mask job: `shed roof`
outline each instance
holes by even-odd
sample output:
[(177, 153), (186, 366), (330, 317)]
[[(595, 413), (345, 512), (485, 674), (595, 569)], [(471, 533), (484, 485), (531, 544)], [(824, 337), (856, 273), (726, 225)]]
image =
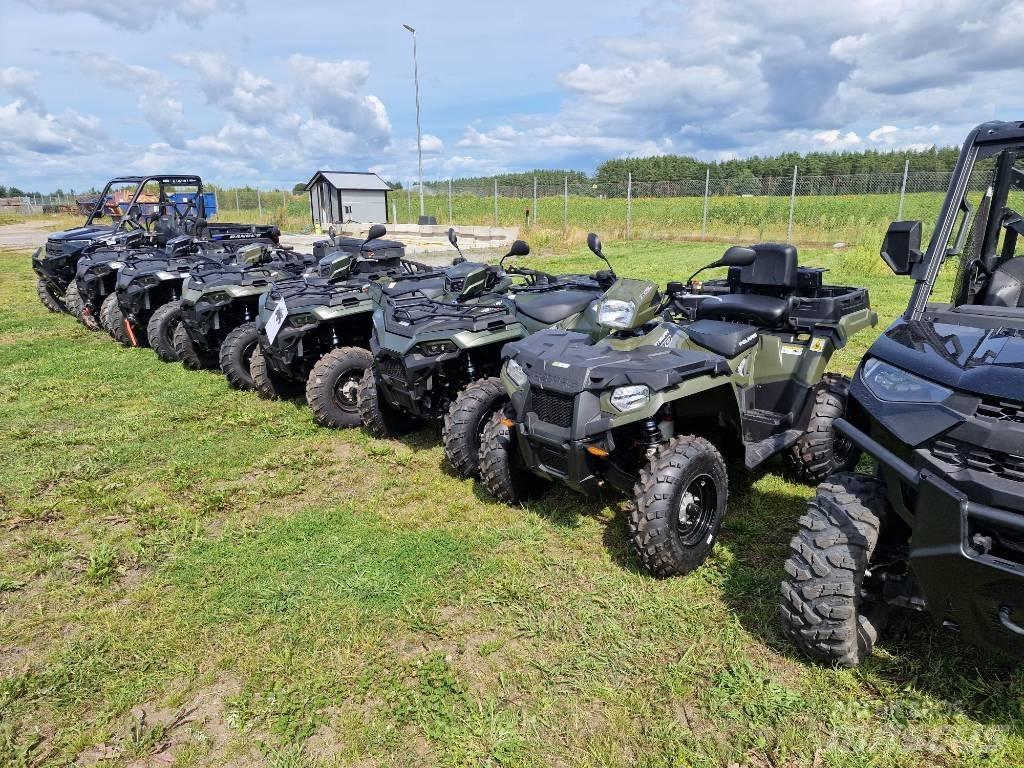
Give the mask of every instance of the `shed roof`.
[(351, 172), (318, 170), (305, 186), (308, 191), (318, 179), (322, 178), (332, 185), (335, 189), (391, 191), (390, 186), (376, 174), (371, 172)]

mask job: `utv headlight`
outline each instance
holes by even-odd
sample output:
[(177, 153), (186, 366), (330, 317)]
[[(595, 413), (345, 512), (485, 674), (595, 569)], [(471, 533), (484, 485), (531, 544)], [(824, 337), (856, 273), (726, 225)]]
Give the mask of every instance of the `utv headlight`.
[(890, 402), (915, 403), (940, 403), (952, 395), (952, 390), (939, 385), (875, 358), (871, 358), (865, 363), (862, 370), (862, 378), (867, 388), (879, 399)]
[(610, 398), (611, 405), (620, 411), (626, 412), (640, 408), (646, 405), (650, 399), (650, 389), (645, 385), (628, 385), (614, 389)]
[(505, 367), (505, 371), (510, 380), (518, 387), (524, 387), (528, 382), (528, 377), (522, 366), (513, 358), (508, 360)]
[(607, 327), (621, 329), (629, 328), (634, 322), (636, 311), (636, 305), (631, 301), (608, 299), (601, 303), (598, 310), (598, 322)]
[(418, 348), (421, 354), (432, 357), (457, 351), (458, 347), (451, 341), (437, 341), (435, 342), (425, 342), (418, 345)]

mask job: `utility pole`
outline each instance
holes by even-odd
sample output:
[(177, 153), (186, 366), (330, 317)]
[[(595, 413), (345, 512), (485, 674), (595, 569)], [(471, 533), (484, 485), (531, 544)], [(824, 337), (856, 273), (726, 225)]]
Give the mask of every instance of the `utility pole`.
[(420, 102), (418, 79), (418, 68), (417, 53), (416, 32), (414, 28), (404, 23), (403, 27), (411, 33), (413, 42), (414, 75), (415, 91), (417, 136), (418, 172), (420, 214), (421, 217), (425, 215), (423, 182), (421, 131)]

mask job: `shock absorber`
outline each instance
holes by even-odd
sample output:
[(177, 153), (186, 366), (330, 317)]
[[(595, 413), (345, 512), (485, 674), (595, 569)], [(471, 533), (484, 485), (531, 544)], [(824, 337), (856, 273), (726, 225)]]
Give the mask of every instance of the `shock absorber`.
[(641, 426), (645, 436), (646, 454), (649, 459), (653, 457), (661, 447), (662, 439), (662, 432), (655, 418), (652, 417), (644, 421)]
[(467, 363), (467, 372), (471, 380), (476, 380), (476, 372), (470, 355), (467, 353), (466, 357)]

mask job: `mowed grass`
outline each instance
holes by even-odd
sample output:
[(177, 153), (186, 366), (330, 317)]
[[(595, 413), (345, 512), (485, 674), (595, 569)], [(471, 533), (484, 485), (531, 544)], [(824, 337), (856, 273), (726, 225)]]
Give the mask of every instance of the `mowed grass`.
[[(228, 389), (223, 376), (160, 363), (150, 351), (123, 348), (38, 304), (27, 253), (0, 253), (0, 718), (0, 765), (202, 765), (803, 766), (1016, 766), (1024, 762), (1024, 672), (999, 665), (913, 616), (898, 619), (874, 657), (859, 670), (835, 671), (811, 665), (782, 640), (776, 619), (778, 585), (789, 539), (811, 489), (777, 475), (733, 472), (731, 509), (720, 541), (707, 565), (688, 578), (657, 581), (640, 572), (626, 542), (622, 499), (591, 501), (560, 491), (522, 509), (492, 503), (475, 483), (448, 475), (434, 426), (399, 442), (317, 428), (303, 404), (271, 403)], [(720, 253), (722, 246), (610, 242), (605, 249), (622, 275), (680, 280)], [(868, 285), (884, 325), (903, 309), (910, 285), (878, 268), (869, 253), (804, 252), (803, 262), (831, 268), (830, 279)], [(594, 269), (598, 262), (581, 251), (531, 259), (549, 271)], [(834, 360), (834, 369), (850, 372), (873, 336), (864, 332)]]

